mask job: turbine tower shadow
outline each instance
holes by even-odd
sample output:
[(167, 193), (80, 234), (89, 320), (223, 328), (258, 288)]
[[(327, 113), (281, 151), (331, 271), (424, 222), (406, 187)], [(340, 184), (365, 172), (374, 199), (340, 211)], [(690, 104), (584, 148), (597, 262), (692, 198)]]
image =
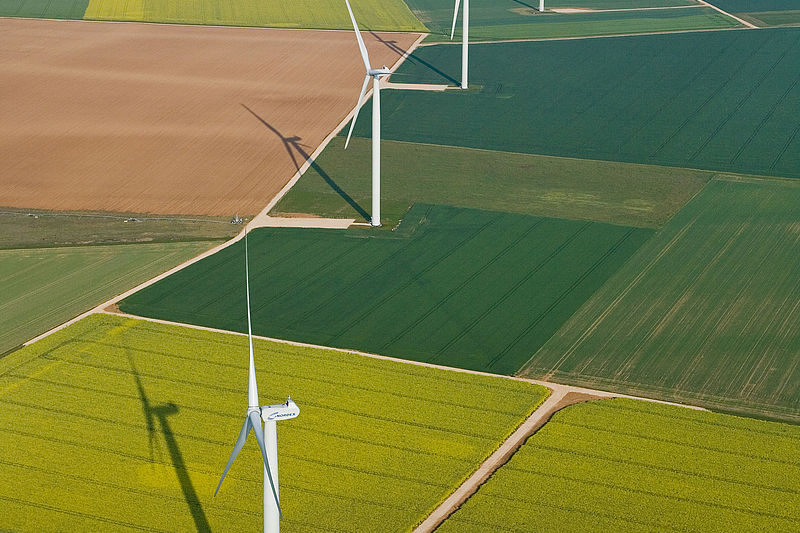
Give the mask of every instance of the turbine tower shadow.
[[(420, 58), (413, 53), (410, 53), (405, 61), (413, 63), (418, 63), (428, 68), (450, 82), (457, 85), (461, 83), (460, 82), (432, 64)], [(401, 56), (406, 54), (407, 52), (397, 45), (395, 41), (386, 41), (373, 31), (368, 32), (377, 40), (393, 50), (398, 52)]]
[(178, 406), (171, 402), (159, 404), (155, 406), (151, 404), (142, 384), (141, 379), (129, 352), (127, 355), (136, 384), (147, 426), (151, 461), (153, 457), (153, 444), (155, 436), (155, 419), (158, 421), (168, 449), (173, 467), (178, 478), (184, 498), (192, 516), (196, 529), (200, 532), (210, 532), (211, 529), (199, 499), (186, 469), (185, 463), (174, 435), (168, 421), (168, 417), (177, 414), (179, 410)]
[[(361, 216), (366, 220), (370, 218), (369, 214), (326, 173), (310, 156), (305, 150), (300, 142), (302, 138), (297, 136), (285, 137), (273, 126), (256, 113), (246, 105), (242, 103), (241, 106), (251, 114), (278, 137), (280, 138), (292, 161), (297, 171), (299, 171), (303, 163), (308, 161), (312, 169), (319, 174), (332, 189), (344, 200)], [(295, 152), (302, 157), (302, 162), (298, 162)]]

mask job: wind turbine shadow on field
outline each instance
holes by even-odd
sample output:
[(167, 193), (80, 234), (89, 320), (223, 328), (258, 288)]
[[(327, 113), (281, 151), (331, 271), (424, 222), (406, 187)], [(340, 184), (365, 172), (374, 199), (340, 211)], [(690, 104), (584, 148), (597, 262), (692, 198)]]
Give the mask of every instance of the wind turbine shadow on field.
[(520, 0), (510, 0), (512, 1), (519, 4), (531, 9), (539, 11), (538, 10), (538, 8), (531, 5), (527, 3)]
[[(242, 104), (240, 105), (251, 114), (278, 137), (280, 138), (291, 159), (298, 172), (303, 163), (308, 161), (312, 169), (317, 172), (336, 193), (344, 200), (361, 216), (367, 220), (370, 218), (369, 214), (326, 173), (310, 156), (305, 150), (303, 145), (299, 142), (302, 138), (297, 136), (287, 137), (283, 136), (280, 131), (270, 124), (246, 105)], [(303, 160), (299, 163), (294, 153), (298, 153)]]
[(211, 529), (196, 492), (186, 469), (185, 463), (174, 435), (168, 421), (168, 417), (177, 414), (179, 410), (178, 406), (171, 402), (152, 405), (145, 391), (138, 372), (131, 356), (127, 354), (134, 378), (146, 421), (150, 451), (151, 461), (153, 457), (153, 443), (155, 436), (155, 426), (154, 419), (158, 421), (168, 449), (173, 467), (178, 478), (184, 498), (193, 518), (197, 531), (210, 533)]
[[(454, 84), (458, 85), (460, 82), (435, 66), (428, 62), (420, 58), (413, 53), (410, 53), (405, 61), (413, 63), (418, 63), (437, 73), (445, 79)], [(402, 56), (407, 54), (407, 52), (397, 45), (395, 41), (386, 41), (373, 31), (368, 32), (376, 39)]]

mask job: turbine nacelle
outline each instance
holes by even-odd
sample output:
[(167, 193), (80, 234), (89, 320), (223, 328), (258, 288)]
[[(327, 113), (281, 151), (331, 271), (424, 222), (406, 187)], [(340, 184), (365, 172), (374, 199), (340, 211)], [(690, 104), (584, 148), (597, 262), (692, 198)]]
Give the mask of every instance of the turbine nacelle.
[(289, 397), (286, 402), (282, 404), (270, 405), (260, 407), (260, 414), (263, 421), (277, 421), (295, 418), (299, 415), (300, 410), (296, 403)]
[(381, 68), (377, 69), (367, 69), (367, 76), (371, 76), (375, 77), (386, 76), (393, 73), (385, 66)]

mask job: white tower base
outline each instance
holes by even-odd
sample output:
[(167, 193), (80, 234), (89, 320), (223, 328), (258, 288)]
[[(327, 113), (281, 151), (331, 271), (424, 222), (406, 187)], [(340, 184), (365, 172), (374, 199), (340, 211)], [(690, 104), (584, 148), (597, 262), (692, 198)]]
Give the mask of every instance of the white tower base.
[(373, 76), (373, 104), (372, 127), (372, 210), (371, 225), (378, 228), (381, 225), (380, 216), (380, 117), (380, 83), (379, 76)]
[[(270, 484), (269, 475), (265, 465), (264, 469), (263, 512), (264, 527), (263, 528), (264, 533), (279, 533), (280, 529), (280, 514), (272, 493), (269, 489)], [(277, 438), (276, 421), (264, 421), (264, 429), (265, 447), (274, 478), (275, 488), (276, 494), (279, 495)]]
[(469, 31), (469, 0), (464, 0), (463, 9), (463, 22), (462, 45), (462, 74), (461, 89), (468, 89), (468, 43), (469, 39), (468, 35)]

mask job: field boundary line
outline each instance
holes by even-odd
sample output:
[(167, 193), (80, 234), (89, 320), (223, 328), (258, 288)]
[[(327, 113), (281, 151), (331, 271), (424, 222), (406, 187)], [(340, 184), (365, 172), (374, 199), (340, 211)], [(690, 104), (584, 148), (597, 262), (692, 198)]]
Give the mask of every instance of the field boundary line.
[[(327, 146), (349, 122), (355, 113), (359, 103), (357, 103), (351, 110), (340, 122), (323, 140), (320, 144), (303, 163), (293, 176), (284, 186), (253, 219), (248, 225), (248, 228), (253, 228), (260, 227), (264, 224), (269, 225), (269, 213), (297, 182)], [(430, 34), (422, 33), (418, 37), (392, 66), (389, 70), (393, 73), (413, 52), (420, 44), (422, 40)], [(365, 94), (362, 103), (367, 101), (372, 95), (371, 87)]]
[(754, 29), (758, 29), (758, 26), (753, 24), (727, 12), (716, 6), (710, 3), (705, 0), (697, 0), (699, 3), (709, 7), (719, 12), (724, 15), (729, 17), (737, 21), (741, 24), (749, 28)]
[[(602, 390), (564, 384), (548, 381), (522, 377), (460, 368), (421, 361), (417, 361), (346, 348), (333, 347), (253, 334), (253, 338), (266, 341), (294, 346), (352, 354), (379, 360), (391, 361), (442, 370), (530, 383), (548, 388), (554, 392), (558, 391), (592, 395), (601, 398), (624, 398), (679, 407), (693, 410), (706, 411), (708, 409), (698, 406)], [(216, 333), (235, 335), (245, 337), (247, 333), (161, 319), (136, 315), (119, 311), (113, 311), (106, 309), (98, 309), (86, 315), (95, 313), (134, 319), (144, 321), (166, 325), (183, 327)]]
[[(660, 35), (681, 34), (703, 32), (738, 31), (748, 30), (753, 28), (760, 29), (756, 26), (749, 27), (711, 28), (705, 28), (681, 30), (671, 30), (627, 33), (580, 36), (527, 38), (492, 40), (481, 40), (470, 41), (470, 45), (477, 44), (499, 44), (504, 43), (527, 42), (564, 41), (571, 40), (594, 39), (608, 38), (631, 37), (653, 35)], [(431, 42), (420, 44), (419, 47), (424, 47), (440, 45), (455, 46), (460, 46), (462, 42), (441, 41), (443, 42)]]

